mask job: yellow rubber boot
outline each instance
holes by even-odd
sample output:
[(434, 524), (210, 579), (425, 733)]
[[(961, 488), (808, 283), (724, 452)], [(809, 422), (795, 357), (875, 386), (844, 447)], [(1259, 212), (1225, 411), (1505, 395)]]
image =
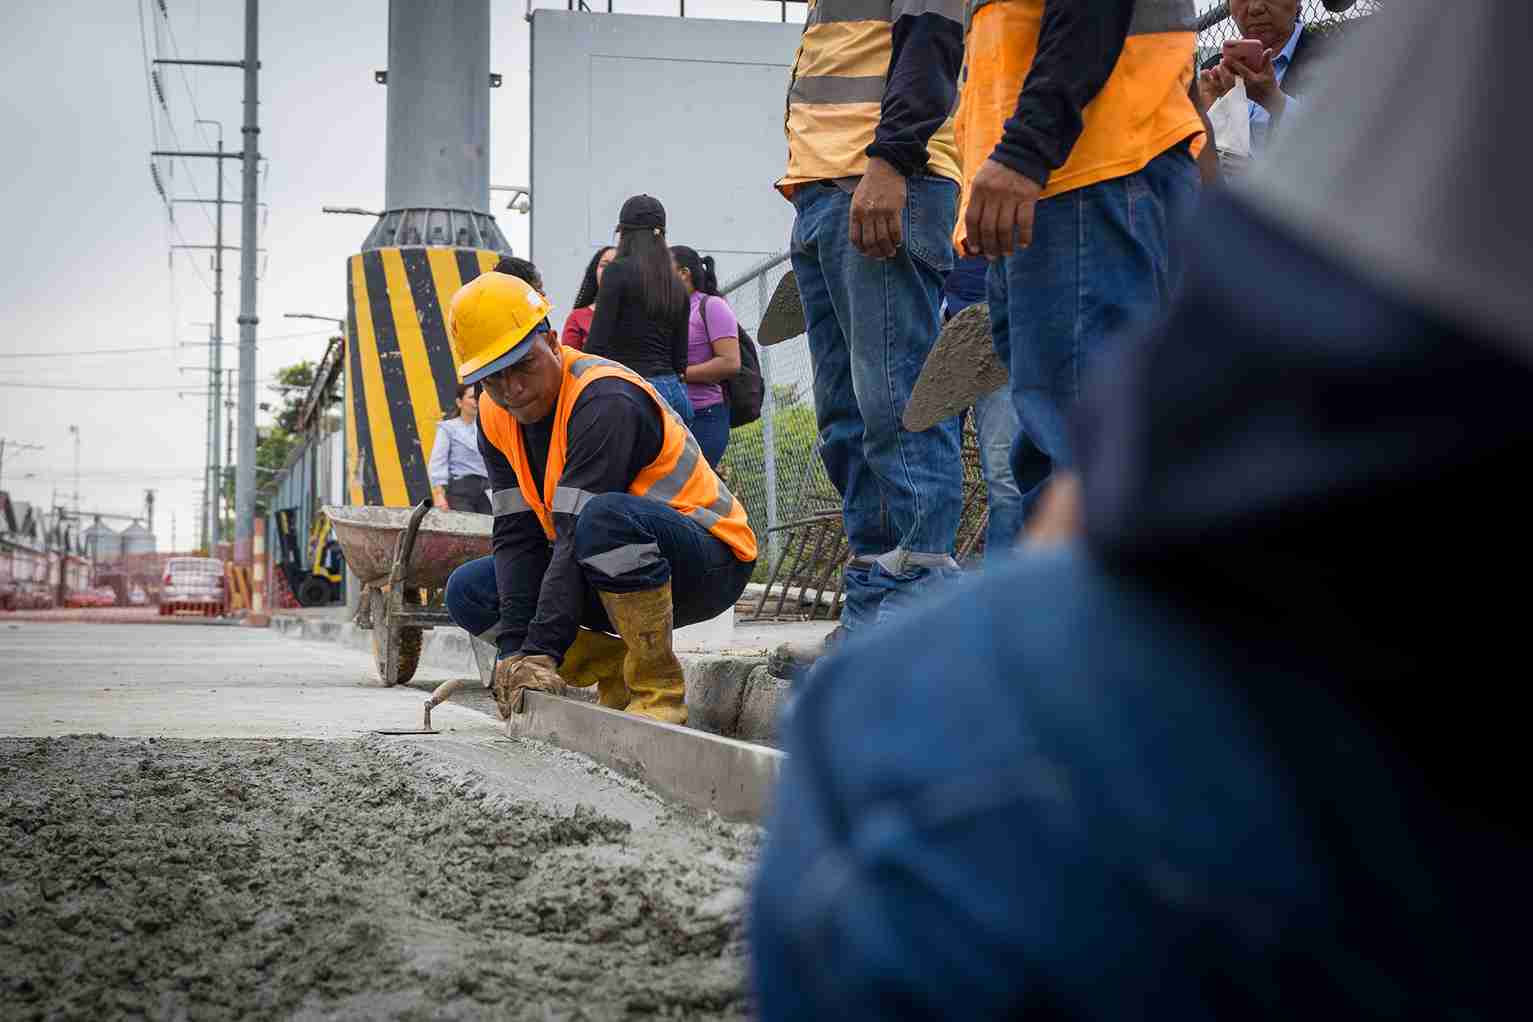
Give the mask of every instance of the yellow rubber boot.
[(597, 686), (599, 705), (620, 710), (627, 707), (631, 698), (623, 676), (623, 670), (627, 647), (622, 639), (600, 631), (580, 627), (575, 641), (566, 652), (558, 673), (567, 684), (576, 687)]
[(673, 616), (671, 585), (667, 583), (659, 588), (630, 593), (599, 592), (600, 597), (612, 623), (617, 629), (627, 647), (623, 675), (632, 699), (627, 708), (628, 712), (673, 724), (685, 724), (687, 717), (683, 670), (672, 648)]

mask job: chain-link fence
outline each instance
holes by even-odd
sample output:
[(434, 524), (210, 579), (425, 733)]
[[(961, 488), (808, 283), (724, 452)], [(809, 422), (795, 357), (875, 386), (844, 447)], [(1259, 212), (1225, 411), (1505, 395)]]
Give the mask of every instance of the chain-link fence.
[[(1240, 33), (1233, 19), (1229, 17), (1229, 5), (1227, 0), (1202, 0), (1198, 3), (1199, 21), (1198, 52), (1200, 63), (1217, 52), (1226, 40), (1240, 38)], [(1386, 5), (1387, 0), (1359, 0), (1348, 10), (1337, 13), (1330, 11), (1322, 0), (1301, 0), (1299, 16), (1309, 29), (1328, 32), (1351, 21), (1377, 12)]]
[[(813, 400), (813, 376), (806, 334), (770, 347), (758, 348), (765, 388), (761, 420), (734, 430), (722, 464), (731, 490), (745, 503), (749, 519), (758, 536), (765, 537), (774, 557), (782, 548), (777, 528), (819, 511), (840, 510), (840, 501), (816, 453), (817, 429)], [(740, 323), (755, 337), (768, 299), (791, 267), (786, 253), (758, 265), (720, 289)]]

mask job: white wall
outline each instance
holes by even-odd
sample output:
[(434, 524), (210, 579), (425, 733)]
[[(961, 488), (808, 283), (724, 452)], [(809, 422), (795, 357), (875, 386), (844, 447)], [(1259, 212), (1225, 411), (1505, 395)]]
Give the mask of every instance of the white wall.
[(784, 116), (789, 76), (802, 28), (795, 24), (568, 12), (539, 9), (533, 14), (532, 37), (531, 258), (538, 264), (555, 307), (554, 326), (561, 327), (591, 252), (610, 241), (622, 201), (631, 194), (646, 192), (662, 200), (668, 211), (668, 240), (718, 257), (721, 282), (761, 259), (787, 249), (793, 209), (771, 186), (785, 168)]

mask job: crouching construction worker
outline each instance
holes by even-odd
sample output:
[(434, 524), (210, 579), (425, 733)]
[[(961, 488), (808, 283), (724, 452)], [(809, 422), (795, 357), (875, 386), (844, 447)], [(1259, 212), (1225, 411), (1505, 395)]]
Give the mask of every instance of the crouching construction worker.
[(460, 289), (450, 305), (449, 332), (461, 383), (483, 383), (478, 442), (487, 466), (494, 517), (493, 555), (462, 565), (449, 579), (446, 600), (455, 623), (499, 647), (493, 690), (502, 716), (521, 711), (524, 689), (560, 692), (564, 685), (597, 685), (601, 705), (676, 724), (687, 720), (682, 669), (672, 649), (672, 627), (708, 620), (734, 605), (752, 572), (758, 547), (743, 508), (712, 471), (691, 434), (650, 385), (623, 365), (561, 346), (545, 318), (551, 308), (544, 297), (520, 279), (491, 271)]

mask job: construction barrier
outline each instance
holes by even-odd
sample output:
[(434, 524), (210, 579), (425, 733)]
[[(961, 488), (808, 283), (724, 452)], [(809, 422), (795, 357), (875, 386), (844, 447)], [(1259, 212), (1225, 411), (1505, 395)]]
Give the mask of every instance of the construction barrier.
[(346, 400), (347, 493), (350, 504), (410, 507), (430, 495), (426, 464), (444, 411), (455, 407), (456, 370), (446, 333), (446, 310), (453, 294), (464, 284), (493, 267), (501, 256), (489, 250), (414, 246), (373, 249), (350, 257), (348, 265), (348, 340), (345, 372)]
[(247, 620), (247, 624), (264, 628), (268, 623), (266, 612), (267, 601), (266, 580), (267, 559), (265, 545), (265, 529), (266, 521), (264, 517), (257, 517), (254, 522), (252, 542), (252, 572), (250, 582), (251, 612)]
[(232, 613), (239, 611), (248, 611), (251, 606), (251, 587), (249, 570), (245, 567), (231, 562), (225, 562), (225, 577), (227, 600), (227, 612)]

